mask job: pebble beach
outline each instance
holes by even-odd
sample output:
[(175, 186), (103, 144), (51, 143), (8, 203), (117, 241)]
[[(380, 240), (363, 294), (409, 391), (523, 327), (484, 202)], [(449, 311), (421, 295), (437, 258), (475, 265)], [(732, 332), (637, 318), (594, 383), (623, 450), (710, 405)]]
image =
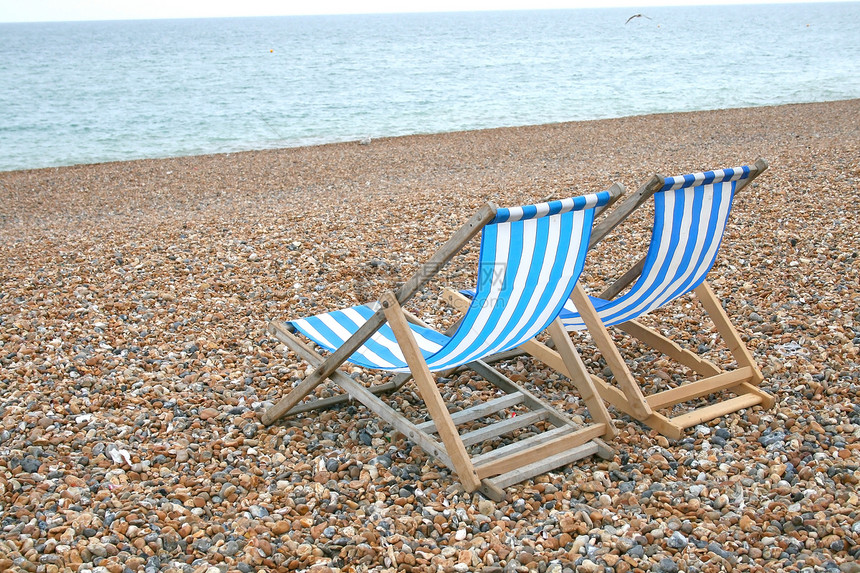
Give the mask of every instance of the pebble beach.
[[(860, 262), (860, 99), (847, 101), (671, 114), (396, 138), (297, 148), (0, 173), (0, 571), (103, 573), (301, 571), (315, 572), (678, 572), (759, 571), (860, 572)], [(266, 333), (266, 323), (372, 301), (407, 278), (487, 200), (506, 207), (604, 190), (617, 180), (631, 193), (654, 173), (669, 175), (751, 163), (759, 156), (770, 168), (737, 196), (720, 256), (708, 279), (765, 375), (762, 388), (776, 397), (776, 407), (747, 409), (689, 429), (681, 440), (669, 440), (611, 408), (618, 434), (614, 459), (588, 458), (506, 489), (507, 499), (497, 503), (463, 490), (456, 476), (357, 402), (263, 426), (261, 414), (307, 373), (307, 366)], [(644, 207), (589, 254), (582, 283), (595, 294), (645, 254), (651, 214)], [(730, 369), (733, 361), (692, 298), (648, 317), (674, 338)], [(410, 311), (442, 330), (457, 316), (438, 296), (442, 287), (467, 288), (475, 282), (476, 240), (409, 304)], [(574, 418), (588, 418), (572, 384), (539, 362), (522, 356), (497, 367)], [(646, 393), (671, 386), (688, 372), (618, 336), (618, 343)], [(453, 411), (492, 395), (491, 386), (471, 372), (440, 380), (440, 390)], [(414, 421), (427, 419), (412, 383), (386, 399)], [(573, 338), (591, 372), (605, 376), (605, 364), (586, 336)], [(363, 384), (379, 383), (382, 375), (346, 368)], [(315, 393), (323, 398), (337, 389), (328, 384)]]

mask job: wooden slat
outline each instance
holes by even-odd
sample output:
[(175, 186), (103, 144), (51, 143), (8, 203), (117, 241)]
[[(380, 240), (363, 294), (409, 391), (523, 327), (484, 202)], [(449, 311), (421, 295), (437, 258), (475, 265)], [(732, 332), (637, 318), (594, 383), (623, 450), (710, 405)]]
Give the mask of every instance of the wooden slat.
[(535, 440), (539, 438), (544, 441), (557, 438), (571, 433), (576, 431), (573, 427), (566, 426), (551, 429), (541, 433), (526, 440), (522, 440), (506, 445), (476, 456), (472, 458), (474, 464), (480, 465), (494, 462), (514, 453), (520, 452), (532, 446), (527, 440)]
[(755, 385), (748, 382), (746, 382), (733, 389), (736, 393), (753, 394), (759, 396), (761, 400), (761, 406), (766, 409), (772, 408), (775, 404), (775, 398), (770, 394), (764, 391)]
[(722, 373), (708, 378), (686, 383), (674, 388), (650, 395), (647, 399), (652, 408), (657, 409), (668, 407), (731, 388), (749, 380), (752, 374), (752, 368), (744, 367), (731, 371)]
[[(542, 410), (547, 412), (549, 421), (559, 428), (567, 428), (578, 429), (582, 426), (573, 422), (569, 417), (544, 400), (538, 397), (520, 385), (512, 381), (499, 372), (482, 361), (476, 361), (470, 365), (476, 372), (501, 389), (509, 393), (518, 392), (524, 396), (524, 403), (532, 410)], [(594, 442), (598, 447), (598, 454), (605, 459), (613, 459), (616, 451), (608, 445), (603, 439), (595, 438)]]
[[(277, 403), (267, 410), (261, 418), (263, 424), (269, 425), (284, 415), (343, 364), (348, 358), (378, 330), (385, 320), (383, 310), (379, 309), (347, 340), (334, 352), (329, 355), (317, 368)], [(397, 292), (395, 297), (399, 304), (403, 304), (407, 301), (431, 279), (435, 276), (442, 267), (491, 220), (495, 217), (496, 209), (495, 205), (489, 203), (484, 206), (445, 243)], [(277, 327), (270, 323), (269, 330), (272, 334)]]
[[(554, 425), (559, 426), (564, 425), (579, 428), (563, 414), (548, 403), (506, 377), (499, 371), (491, 367), (484, 361), (477, 361), (468, 366), (507, 393), (519, 392), (524, 396), (526, 405), (532, 410), (543, 409), (549, 412), (550, 418)], [(571, 377), (564, 362), (558, 353), (533, 339), (518, 347), (515, 351), (528, 353), (540, 358), (537, 354), (532, 354), (533, 351), (540, 354), (543, 349), (547, 351), (545, 363), (569, 378)], [(460, 293), (449, 289), (444, 289), (442, 297), (457, 310), (468, 307), (469, 299)], [(614, 455), (613, 450), (600, 441), (601, 455)]]
[(497, 370), (491, 367), (482, 361), (477, 361), (469, 365), (473, 370), (502, 390), (509, 393), (520, 393), (523, 397), (523, 403), (531, 410), (544, 410), (548, 412), (548, 417), (553, 424), (557, 426), (572, 426), (579, 427), (569, 420), (565, 415), (558, 411), (550, 404), (529, 391), (521, 385), (515, 383)]
[[(458, 425), (484, 417), (491, 415), (503, 409), (515, 406), (523, 402), (524, 397), (518, 392), (514, 393), (508, 394), (457, 412), (451, 414), (451, 418), (454, 423)], [(417, 425), (417, 427), (429, 433), (436, 433), (435, 421), (431, 420)]]
[(617, 325), (619, 329), (633, 336), (644, 343), (703, 376), (711, 376), (719, 374), (721, 370), (711, 362), (684, 348), (655, 330), (644, 325), (638, 321), (634, 320)]
[(461, 435), (464, 445), (468, 446), (492, 439), (543, 420), (547, 418), (547, 412), (543, 411), (526, 412), (466, 433)]
[(500, 488), (505, 488), (509, 486), (568, 464), (583, 458), (599, 453), (598, 448), (594, 441), (591, 441), (563, 452), (543, 459), (489, 479), (495, 485)]
[(429, 414), (436, 424), (437, 431), (453, 464), (456, 473), (466, 491), (471, 492), (477, 490), (481, 484), (469, 456), (453, 422), (433, 377), (415, 340), (414, 335), (407, 322), (394, 293), (386, 293), (380, 300), (387, 320), (403, 353), (406, 362), (421, 396), (427, 407)]
[(490, 477), (514, 470), (581, 445), (604, 434), (606, 430), (603, 424), (594, 424), (585, 428), (548, 440), (541, 434), (516, 443), (521, 445), (522, 450), (508, 455), (500, 459), (476, 466), (475, 470), (481, 478)]
[(744, 394), (734, 398), (708, 406), (697, 409), (688, 413), (671, 418), (672, 423), (677, 425), (685, 429), (734, 412), (746, 408), (759, 404), (761, 401), (760, 397), (754, 394)]
[[(456, 471), (452, 461), (445, 450), (444, 446), (393, 409), (363, 386), (338, 369), (332, 375), (332, 380), (348, 392), (352, 396), (386, 421), (410, 440), (451, 469)], [(322, 358), (289, 331), (285, 330), (277, 332), (276, 337), (287, 346), (302, 359), (314, 366), (322, 362)]]

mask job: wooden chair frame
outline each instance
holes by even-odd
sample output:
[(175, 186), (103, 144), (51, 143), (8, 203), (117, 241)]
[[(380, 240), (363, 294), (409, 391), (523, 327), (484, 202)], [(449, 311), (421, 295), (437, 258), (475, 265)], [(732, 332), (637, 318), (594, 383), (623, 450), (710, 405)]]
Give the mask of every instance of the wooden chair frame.
[[(737, 369), (725, 372), (713, 363), (682, 347), (656, 330), (634, 319), (616, 326), (642, 343), (660, 352), (697, 373), (702, 378), (645, 397), (581, 285), (577, 285), (571, 297), (597, 347), (602, 354), (616, 381), (617, 387), (597, 376), (590, 376), (603, 398), (621, 411), (670, 438), (680, 439), (687, 428), (757, 404), (770, 409), (775, 403), (774, 397), (759, 388), (763, 377), (752, 356), (708, 283), (704, 282), (692, 291), (710, 318), (737, 363)], [(593, 230), (590, 248), (598, 243), (663, 186), (664, 178), (656, 175), (634, 194), (629, 196)], [(567, 375), (566, 367), (556, 349), (532, 340), (516, 349), (488, 360), (504, 359), (515, 353), (527, 353)], [(719, 392), (724, 390), (735, 393), (736, 397), (695, 409), (682, 415), (671, 417), (657, 411)], [(641, 274), (645, 261), (644, 257), (621, 277), (600, 294), (599, 298), (611, 300), (624, 290)], [(751, 169), (749, 176), (736, 184), (735, 195), (769, 167), (760, 157)]]
[[(496, 206), (488, 202), (412, 277), (397, 291), (384, 294), (379, 301), (379, 310), (345, 343), (325, 359), (299, 338), (291, 326), (277, 321), (270, 322), (267, 331), (315, 369), (262, 415), (263, 424), (270, 425), (283, 416), (329, 407), (355, 398), (389, 423), (395, 429), (454, 471), (467, 491), (479, 491), (491, 499), (503, 500), (505, 487), (590, 455), (612, 458), (615, 452), (603, 441), (615, 437), (615, 430), (608, 412), (560, 319), (556, 318), (548, 329), (564, 372), (569, 373), (590, 413), (593, 423), (584, 427), (575, 423), (562, 412), (480, 360), (466, 365), (505, 393), (500, 397), (452, 414), (448, 410), (406, 321), (427, 326), (401, 307), (495, 216)], [(387, 383), (365, 387), (338, 368), (387, 321), (404, 353), (410, 372), (396, 375)], [(423, 423), (414, 423), (385, 403), (378, 395), (402, 387), (410, 378), (414, 380), (431, 419)], [(472, 457), (467, 450), (468, 445), (494, 439), (542, 420), (548, 420), (555, 428)], [(461, 435), (456, 425), (481, 419), (517, 405), (527, 406), (529, 413), (508, 418)], [(323, 399), (302, 400), (327, 378), (344, 390), (345, 394)], [(610, 189), (614, 201), (624, 190), (619, 184)]]

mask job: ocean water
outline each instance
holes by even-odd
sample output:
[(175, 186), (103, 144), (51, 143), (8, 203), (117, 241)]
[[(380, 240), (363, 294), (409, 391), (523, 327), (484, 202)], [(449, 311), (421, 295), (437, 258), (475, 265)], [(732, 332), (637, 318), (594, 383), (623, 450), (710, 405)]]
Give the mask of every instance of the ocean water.
[[(0, 171), (119, 160), (295, 146), (378, 137), (637, 115), (641, 114), (860, 98), (860, 3), (537, 11), (8, 24), (0, 24)], [(646, 15), (626, 23), (628, 16), (640, 11)]]

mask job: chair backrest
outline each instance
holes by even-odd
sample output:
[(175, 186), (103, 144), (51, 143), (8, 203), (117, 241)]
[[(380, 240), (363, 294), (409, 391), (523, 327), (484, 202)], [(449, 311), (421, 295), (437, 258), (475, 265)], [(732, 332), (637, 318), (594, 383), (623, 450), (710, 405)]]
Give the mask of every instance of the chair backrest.
[(570, 295), (581, 273), (590, 237), (595, 208), (607, 204), (613, 195), (609, 190), (600, 193), (557, 201), (508, 209), (498, 209), (496, 217), (482, 229), (477, 292), (457, 331), (444, 346), (427, 359), (430, 370), (442, 370), (516, 347), (546, 329), (555, 318)]
[(737, 183), (750, 175), (750, 167), (744, 166), (666, 178), (662, 187), (654, 194), (655, 210), (651, 241), (642, 272), (630, 291), (599, 310), (602, 321), (608, 325), (619, 324), (633, 319), (670, 302), (701, 284), (714, 264), (728, 220)]

